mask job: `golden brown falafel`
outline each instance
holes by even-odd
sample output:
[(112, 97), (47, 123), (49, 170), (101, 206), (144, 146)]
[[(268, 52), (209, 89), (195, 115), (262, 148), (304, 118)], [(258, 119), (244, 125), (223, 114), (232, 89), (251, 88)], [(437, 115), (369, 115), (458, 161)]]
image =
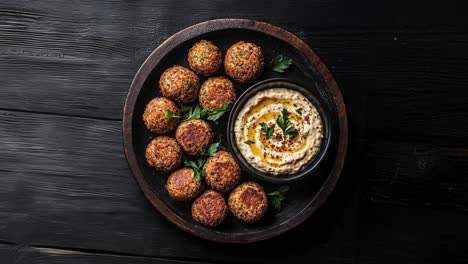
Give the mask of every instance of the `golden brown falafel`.
[(161, 92), (163, 96), (176, 101), (180, 103), (190, 103), (196, 100), (199, 92), (200, 85), (200, 81), (197, 75), (188, 69), (181, 66), (176, 65), (164, 71), (161, 76), (159, 81), (159, 85)]
[(227, 75), (237, 81), (241, 83), (246, 83), (251, 82), (258, 78), (262, 74), (264, 66), (264, 59), (262, 53), (261, 48), (255, 44), (241, 41), (233, 45), (227, 50), (224, 62), (224, 67)]
[(170, 111), (177, 116), (179, 115), (179, 110), (174, 102), (166, 98), (162, 97), (153, 98), (147, 105), (143, 114), (143, 120), (146, 127), (152, 132), (158, 134), (165, 134), (170, 132), (174, 130), (177, 126), (179, 124), (180, 118), (171, 118), (166, 115), (166, 111)]
[(199, 102), (201, 107), (209, 111), (212, 111), (217, 108), (221, 108), (224, 103), (230, 104), (235, 102), (236, 98), (236, 94), (234, 86), (232, 82), (228, 79), (224, 77), (213, 77), (208, 79), (202, 84), (199, 95)]
[(267, 210), (268, 208), (268, 201), (267, 196), (262, 186), (257, 183), (253, 182), (246, 182), (241, 184), (234, 189), (229, 196), (228, 202), (229, 208), (233, 215), (238, 219), (248, 223), (253, 223), (261, 219)]
[(205, 173), (205, 180), (208, 186), (218, 191), (222, 192), (226, 192), (232, 189), (236, 186), (240, 179), (241, 175), (241, 171), (239, 165), (235, 161), (230, 153), (222, 150), (221, 150), (216, 153), (216, 156), (210, 157), (207, 160), (204, 165)]
[(188, 55), (188, 61), (191, 69), (195, 72), (203, 76), (210, 76), (218, 71), (222, 63), (222, 56), (221, 52), (218, 47), (211, 42), (206, 40), (202, 40), (197, 43), (190, 48)]
[(194, 198), (204, 190), (204, 187), (202, 181), (196, 181), (193, 170), (189, 168), (182, 168), (172, 173), (168, 178), (165, 187), (171, 197), (175, 199), (175, 200), (184, 201), (190, 200)]
[(192, 207), (192, 215), (195, 220), (207, 226), (212, 226), (212, 227), (220, 225), (223, 222), (227, 215), (228, 209), (225, 201), (221, 194), (213, 190), (208, 190), (199, 197), (193, 202)]
[(201, 155), (203, 150), (203, 146), (207, 147), (213, 142), (214, 136), (210, 126), (207, 122), (200, 119), (194, 119), (183, 122), (177, 127), (176, 132), (176, 138), (178, 142), (186, 153), (190, 155), (197, 156)]
[(155, 168), (155, 170), (163, 172), (171, 172), (175, 170), (181, 164), (182, 158), (182, 151), (180, 147), (174, 138), (169, 137), (165, 136), (158, 136), (149, 143), (146, 150), (145, 154), (147, 162), (150, 166)]

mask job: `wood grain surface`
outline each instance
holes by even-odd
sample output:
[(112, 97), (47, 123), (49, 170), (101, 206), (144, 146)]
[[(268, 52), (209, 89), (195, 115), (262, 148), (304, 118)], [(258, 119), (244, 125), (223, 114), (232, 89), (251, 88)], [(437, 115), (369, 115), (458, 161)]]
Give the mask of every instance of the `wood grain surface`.
[[(216, 243), (209, 243), (185, 234), (154, 211), (144, 197), (128, 169), (121, 149), (115, 150), (104, 145), (121, 147), (120, 122), (36, 114), (0, 112), (1, 135), (5, 135), (0, 144), (10, 143), (16, 151), (16, 157), (7, 149), (0, 149), (0, 167), (4, 168), (0, 193), (1, 202), (0, 222), (5, 224), (0, 231), (0, 237), (13, 243), (73, 248), (86, 248), (96, 250), (155, 256), (177, 257), (184, 251), (183, 257), (188, 258), (222, 261), (262, 260), (268, 254), (268, 258), (291, 258), (291, 256), (282, 256), (282, 252), (269, 253), (273, 244), (286, 241), (298, 251), (306, 253), (309, 246), (304, 240), (319, 246), (330, 234), (331, 224), (340, 220), (347, 221), (339, 227), (354, 230), (355, 222), (339, 218), (330, 222), (329, 217), (340, 214), (354, 204), (344, 200), (344, 193), (350, 192), (348, 186), (343, 186), (345, 191), (337, 193), (337, 197), (331, 197), (330, 204), (337, 205), (322, 212), (295, 231), (285, 237), (259, 244), (255, 247), (221, 247)], [(20, 142), (13, 140), (17, 130), (24, 130), (25, 123), (33, 123), (38, 130), (60, 131), (60, 135), (43, 133), (41, 137), (25, 137)], [(56, 148), (65, 141), (72, 145), (80, 145), (79, 150)], [(334, 242), (346, 248), (352, 246), (351, 242), (337, 237)], [(7, 158), (11, 156), (15, 158), (15, 166), (8, 166), (12, 161)], [(303, 232), (313, 232), (315, 236), (308, 238)], [(298, 253), (297, 260), (303, 259), (303, 255)], [(322, 244), (317, 250), (326, 251)], [(242, 250), (243, 254), (237, 254), (237, 250)], [(14, 122), (21, 119), (28, 122)], [(352, 217), (353, 211), (347, 211)], [(120, 132), (114, 133), (114, 129)]]
[(183, 261), (174, 259), (170, 260), (147, 256), (138, 256), (118, 255), (100, 252), (86, 252), (67, 249), (63, 249), (44, 247), (28, 247), (21, 247), (16, 253), (13, 259), (2, 259), (3, 263), (8, 264), (12, 263), (27, 264), (31, 263), (50, 264), (60, 264), (64, 263), (75, 264), (126, 264), (130, 263), (135, 264), (145, 264), (154, 263), (169, 264), (208, 263), (210, 262)]
[[(468, 157), (467, 81), (468, 41), (466, 12), (460, 5), (438, 0), (424, 2), (317, 0), (294, 3), (276, 0), (264, 1), (123, 1), (115, 0), (70, 2), (64, 1), (45, 1), (5, 0), (0, 3), (0, 158), (0, 261), (8, 263), (157, 263), (163, 260), (231, 263), (240, 261), (282, 263), (289, 261), (297, 263), (430, 263), (467, 263), (466, 246), (468, 242), (467, 211)], [(350, 125), (350, 149), (344, 172), (330, 199), (315, 217), (283, 237), (250, 247), (224, 246), (203, 241), (186, 234), (165, 220), (147, 203), (127, 167), (122, 149), (120, 132), (123, 103), (133, 76), (150, 52), (175, 32), (198, 22), (221, 17), (249, 18), (265, 21), (284, 28), (301, 37), (322, 59), (337, 79), (346, 102)]]

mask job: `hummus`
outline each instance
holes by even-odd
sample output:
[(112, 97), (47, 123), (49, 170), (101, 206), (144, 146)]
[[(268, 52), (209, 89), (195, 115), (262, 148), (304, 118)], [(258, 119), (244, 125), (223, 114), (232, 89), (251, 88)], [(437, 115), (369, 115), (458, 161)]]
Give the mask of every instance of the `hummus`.
[(323, 135), (322, 121), (317, 110), (308, 99), (298, 92), (283, 88), (273, 88), (259, 92), (249, 99), (237, 116), (234, 127), (236, 143), (241, 153), (252, 166), (262, 171), (276, 175), (296, 173), (304, 168), (317, 154), (321, 146)]

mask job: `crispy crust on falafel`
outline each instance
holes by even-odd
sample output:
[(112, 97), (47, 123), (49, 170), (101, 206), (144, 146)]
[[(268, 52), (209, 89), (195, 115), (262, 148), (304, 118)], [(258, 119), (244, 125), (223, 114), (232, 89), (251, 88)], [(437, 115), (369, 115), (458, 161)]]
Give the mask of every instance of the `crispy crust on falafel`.
[(163, 96), (176, 101), (180, 103), (189, 103), (193, 102), (197, 99), (199, 91), (200, 85), (200, 81), (198, 77), (195, 73), (184, 67), (176, 65), (170, 68), (169, 68), (163, 72), (161, 76), (159, 81), (159, 85), (161, 92)]
[(171, 197), (175, 199), (175, 200), (184, 201), (190, 200), (194, 198), (204, 190), (204, 187), (202, 181), (196, 181), (193, 170), (189, 168), (182, 168), (172, 173), (168, 178), (165, 187)]
[(202, 84), (199, 95), (199, 102), (201, 107), (209, 111), (212, 111), (217, 108), (221, 108), (224, 103), (230, 104), (235, 102), (236, 98), (236, 92), (233, 83), (228, 79), (224, 77), (213, 77), (208, 79)]
[(212, 226), (212, 227), (220, 225), (223, 222), (227, 215), (228, 209), (225, 201), (221, 194), (213, 190), (208, 190), (196, 199), (192, 205), (192, 215), (195, 220), (207, 226)]
[(246, 83), (251, 82), (258, 78), (263, 72), (264, 66), (264, 60), (261, 49), (260, 47), (252, 43), (241, 41), (233, 45), (227, 50), (224, 62), (224, 67), (227, 75), (237, 81), (241, 83)]
[(214, 135), (209, 124), (205, 121), (200, 119), (194, 119), (183, 122), (177, 127), (176, 132), (176, 137), (177, 141), (181, 146), (186, 153), (190, 155), (197, 156), (201, 155), (203, 150), (203, 146), (208, 147), (212, 143), (214, 139)]
[(174, 102), (166, 98), (162, 97), (153, 98), (147, 105), (143, 114), (143, 121), (146, 127), (152, 132), (158, 134), (165, 134), (170, 132), (174, 130), (177, 126), (179, 124), (180, 118), (171, 118), (166, 115), (166, 111), (170, 111), (177, 116), (179, 115), (179, 110)]
[(268, 201), (267, 196), (262, 186), (257, 183), (253, 182), (244, 182), (238, 186), (233, 190), (229, 196), (228, 201), (229, 208), (233, 215), (238, 219), (248, 223), (253, 223), (259, 220), (263, 217), (266, 212), (268, 208)]
[(149, 165), (158, 171), (165, 172), (171, 172), (175, 170), (181, 164), (182, 158), (182, 151), (180, 147), (174, 138), (169, 137), (165, 136), (158, 136), (149, 143), (146, 149), (145, 154), (146, 159)]
[(205, 180), (208, 186), (218, 191), (222, 192), (226, 192), (232, 189), (236, 186), (240, 179), (241, 175), (241, 171), (239, 165), (235, 161), (230, 153), (222, 150), (221, 150), (216, 153), (216, 156), (208, 158), (204, 165), (205, 173)]
[(205, 76), (210, 76), (218, 71), (222, 63), (222, 56), (221, 52), (218, 47), (211, 42), (206, 40), (201, 40), (192, 46), (188, 54), (187, 59), (189, 63), (191, 69), (198, 74)]

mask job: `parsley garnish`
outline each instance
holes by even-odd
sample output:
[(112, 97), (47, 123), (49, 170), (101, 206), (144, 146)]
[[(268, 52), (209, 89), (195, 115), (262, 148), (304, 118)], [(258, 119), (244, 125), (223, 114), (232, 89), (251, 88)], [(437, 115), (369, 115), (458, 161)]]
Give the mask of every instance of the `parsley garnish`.
[(288, 139), (291, 139), (298, 135), (298, 130), (294, 128), (292, 123), (289, 119), (289, 113), (284, 107), (277, 119), (277, 123), (282, 130), (283, 131), (283, 135), (288, 137)]
[(244, 143), (248, 145), (250, 145), (256, 142), (250, 140), (246, 140)]
[(276, 211), (280, 211), (282, 206), (282, 202), (287, 199), (286, 198), (284, 194), (289, 190), (289, 186), (282, 186), (275, 191), (268, 193), (267, 194), (271, 203), (271, 204)]
[(274, 137), (274, 124), (272, 127), (268, 127), (268, 125), (264, 122), (263, 122), (259, 125), (261, 125), (262, 132), (265, 134), (267, 139), (270, 139)]
[(227, 151), (227, 148), (223, 145), (220, 144), (218, 147), (219, 150), (222, 150)]
[(195, 105), (180, 105), (180, 107), (179, 112), (181, 113), (185, 113), (191, 110)]
[(205, 170), (203, 167), (205, 161), (204, 158), (201, 157), (196, 160), (196, 161), (185, 159), (184, 162), (184, 166), (188, 167), (192, 169), (194, 173), (194, 177), (197, 182), (201, 181), (202, 178), (205, 174)]
[(199, 119), (203, 118), (206, 114), (207, 113), (206, 110), (202, 109), (197, 103), (196, 105), (190, 106), (182, 106), (182, 108), (180, 110), (181, 114), (182, 112), (186, 112), (185, 113), (183, 120), (184, 121), (195, 119)]
[(300, 108), (297, 108), (295, 111), (300, 115), (302, 115), (302, 110), (304, 109)]
[(222, 149), (225, 150), (225, 147), (221, 145), (220, 146), (220, 142), (215, 142), (217, 143), (213, 143), (207, 147), (206, 145), (202, 145), (202, 154), (200, 155), (209, 156), (216, 156), (218, 149)]
[(298, 134), (298, 130), (292, 127), (288, 128), (286, 131), (287, 136), (288, 134), (288, 139), (291, 139), (297, 136)]
[(166, 110), (165, 115), (167, 117), (176, 119), (181, 118), (179, 117), (181, 116), (177, 115), (170, 110)]
[(231, 110), (231, 104), (223, 103), (222, 107), (221, 108), (217, 108), (212, 111), (208, 111), (204, 109), (199, 105), (198, 104), (190, 106), (186, 105), (181, 105), (180, 108), (179, 112), (181, 113), (185, 113), (183, 120), (184, 121), (195, 119), (199, 119), (207, 117), (205, 118), (208, 120), (215, 121), (219, 119), (223, 114)]
[(216, 121), (217, 120), (225, 113), (229, 111), (230, 111), (232, 105), (227, 103), (223, 103), (221, 107), (222, 108), (217, 108), (212, 111), (208, 112), (207, 111), (208, 116), (207, 119), (212, 121)]
[(274, 58), (271, 62), (271, 66), (273, 71), (280, 73), (284, 73), (285, 70), (288, 69), (293, 62), (292, 60), (286, 57), (281, 54)]

